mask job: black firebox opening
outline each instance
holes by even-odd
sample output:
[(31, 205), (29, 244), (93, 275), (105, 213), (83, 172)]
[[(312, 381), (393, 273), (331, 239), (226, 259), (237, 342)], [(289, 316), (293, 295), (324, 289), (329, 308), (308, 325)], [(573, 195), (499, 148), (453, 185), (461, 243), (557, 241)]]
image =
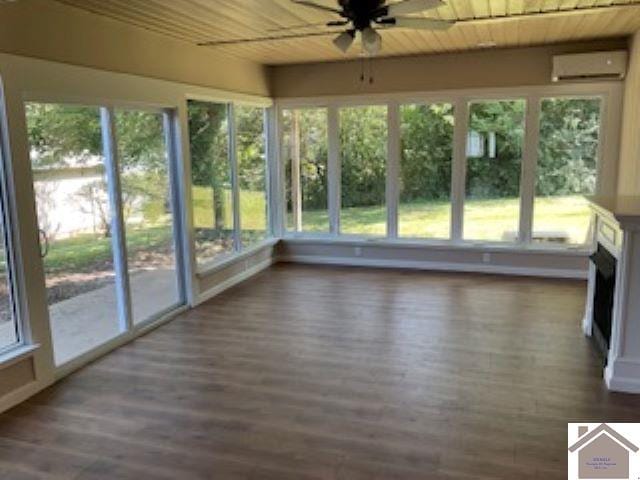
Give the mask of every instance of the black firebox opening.
[(614, 256), (602, 245), (598, 244), (596, 252), (590, 257), (596, 268), (596, 274), (593, 304), (593, 318), (594, 336), (596, 340), (605, 354), (609, 350), (611, 335), (617, 262)]

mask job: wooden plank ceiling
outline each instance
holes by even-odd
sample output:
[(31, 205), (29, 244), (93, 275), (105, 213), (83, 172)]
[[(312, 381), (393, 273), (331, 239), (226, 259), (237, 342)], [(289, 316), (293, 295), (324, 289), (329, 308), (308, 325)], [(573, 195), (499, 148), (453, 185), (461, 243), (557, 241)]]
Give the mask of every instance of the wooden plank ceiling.
[[(485, 48), (489, 45), (500, 47), (525, 46), (623, 36), (640, 30), (640, 0), (446, 0), (446, 5), (422, 15), (429, 17), (456, 20), (460, 22), (446, 31), (435, 32), (420, 30), (389, 30), (383, 32), (383, 49), (380, 56), (451, 52)], [(287, 27), (321, 23), (337, 18), (330, 13), (321, 12), (293, 3), (289, 0), (57, 0), (63, 3), (193, 43), (279, 35)], [(217, 49), (228, 54), (270, 65), (346, 59), (356, 57), (361, 50), (356, 43), (345, 56), (332, 45), (331, 40), (335, 34), (300, 39), (268, 40), (245, 44), (201, 47)], [(294, 33), (327, 31), (325, 27), (316, 26), (292, 31)]]

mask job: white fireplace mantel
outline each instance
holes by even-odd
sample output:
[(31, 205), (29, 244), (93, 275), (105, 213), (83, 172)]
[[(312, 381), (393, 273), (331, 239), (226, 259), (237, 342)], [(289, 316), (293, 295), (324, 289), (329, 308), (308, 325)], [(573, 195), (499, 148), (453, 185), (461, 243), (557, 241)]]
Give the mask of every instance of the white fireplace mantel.
[[(640, 196), (620, 196), (616, 197), (589, 197), (594, 214), (594, 245), (601, 244), (617, 259), (616, 284), (614, 295), (611, 336), (607, 364), (604, 375), (607, 386), (611, 390), (635, 393), (640, 393)], [(591, 335), (593, 328), (593, 297), (595, 290), (595, 267), (590, 263), (589, 274), (589, 283), (587, 303), (583, 327), (586, 334)]]

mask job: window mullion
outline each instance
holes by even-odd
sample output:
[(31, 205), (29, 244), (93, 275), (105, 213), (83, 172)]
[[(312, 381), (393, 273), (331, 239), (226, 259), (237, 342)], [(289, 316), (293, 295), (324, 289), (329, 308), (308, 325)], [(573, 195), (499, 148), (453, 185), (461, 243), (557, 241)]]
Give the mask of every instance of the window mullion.
[(101, 107), (101, 123), (107, 182), (107, 186), (111, 216), (112, 242), (116, 279), (120, 327), (123, 332), (133, 329), (133, 321), (127, 259), (127, 251), (123, 212), (122, 193), (119, 170), (119, 163), (115, 124), (115, 116), (113, 108), (107, 107)]
[(451, 237), (452, 241), (457, 242), (463, 239), (465, 185), (466, 175), (466, 150), (469, 108), (467, 99), (462, 98), (455, 102), (454, 121), (454, 136), (451, 189)]
[(284, 233), (285, 228), (283, 208), (286, 204), (284, 203), (282, 171), (282, 167), (279, 161), (282, 149), (280, 114), (279, 109), (275, 106), (265, 110), (265, 121), (267, 157), (267, 166), (268, 204), (269, 231), (271, 236), (282, 237)]
[(391, 101), (387, 107), (387, 126), (388, 130), (387, 147), (387, 164), (386, 187), (387, 219), (387, 236), (390, 238), (398, 238), (398, 228), (399, 176), (401, 150), (400, 135), (400, 111), (399, 102)]
[[(618, 95), (597, 97), (600, 101), (600, 111), (599, 115), (600, 123), (598, 133), (598, 141), (596, 161), (596, 184), (594, 194), (601, 195), (611, 195), (617, 191), (618, 167), (615, 162), (619, 154), (619, 145), (615, 141), (616, 133), (620, 131), (620, 115), (617, 115), (618, 110), (612, 107), (620, 104), (621, 100)], [(612, 165), (606, 164), (608, 159), (615, 159)], [(611, 172), (612, 170), (616, 173), (612, 175), (608, 175), (603, 172)], [(610, 147), (615, 144), (615, 149)]]
[(167, 153), (170, 195), (171, 201), (171, 211), (173, 215), (173, 220), (172, 224), (173, 230), (174, 249), (176, 257), (176, 264), (178, 272), (178, 280), (180, 303), (185, 302), (187, 298), (187, 292), (185, 251), (183, 242), (185, 226), (186, 225), (184, 215), (185, 211), (184, 207), (179, 170), (178, 135), (176, 125), (176, 116), (174, 112), (170, 110), (163, 111), (163, 127), (164, 137)]
[(532, 240), (533, 213), (535, 190), (535, 177), (538, 153), (539, 133), (539, 121), (541, 104), (540, 97), (536, 96), (532, 96), (527, 99), (525, 126), (525, 136), (521, 171), (520, 208), (520, 216), (518, 242), (528, 245)]
[(234, 249), (237, 253), (242, 249), (241, 234), (240, 199), (238, 172), (237, 147), (237, 141), (236, 122), (234, 105), (229, 103), (227, 109), (229, 136), (229, 147), (228, 152), (231, 169), (231, 179), (233, 203), (233, 227), (234, 231), (233, 238)]
[(340, 196), (341, 180), (341, 169), (339, 139), (339, 123), (338, 110), (336, 106), (328, 106), (328, 126), (327, 130), (328, 140), (328, 191), (329, 201), (328, 201), (330, 225), (330, 233), (334, 235), (338, 235), (340, 230), (340, 210), (341, 200)]
[(299, 114), (298, 110), (291, 110), (291, 170), (290, 174), (291, 180), (291, 193), (292, 211), (294, 230), (299, 233), (302, 229), (302, 202), (301, 179), (301, 163), (299, 118)]

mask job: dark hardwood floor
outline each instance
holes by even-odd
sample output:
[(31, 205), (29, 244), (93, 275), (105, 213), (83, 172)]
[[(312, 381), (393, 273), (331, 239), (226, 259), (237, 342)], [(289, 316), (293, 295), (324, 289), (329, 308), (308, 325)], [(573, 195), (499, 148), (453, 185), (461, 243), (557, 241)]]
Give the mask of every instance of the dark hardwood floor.
[(566, 479), (567, 421), (640, 421), (640, 397), (606, 392), (601, 379), (601, 361), (580, 328), (586, 286), (584, 282), (475, 275), (366, 269), (278, 265), (98, 361), (0, 417), (0, 479), (5, 480), (36, 479), (348, 479)]

